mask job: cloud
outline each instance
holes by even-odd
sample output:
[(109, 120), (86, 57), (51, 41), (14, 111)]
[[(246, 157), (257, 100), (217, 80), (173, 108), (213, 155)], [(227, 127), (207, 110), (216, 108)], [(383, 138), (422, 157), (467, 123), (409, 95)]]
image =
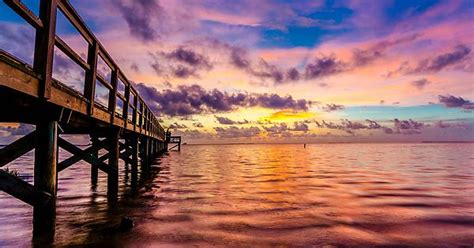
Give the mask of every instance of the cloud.
[(214, 129), (219, 137), (226, 138), (249, 138), (253, 137), (258, 136), (261, 132), (260, 128), (252, 126), (253, 127), (244, 127), (240, 128), (235, 126), (231, 126), (227, 128), (219, 127), (215, 127)]
[(155, 72), (159, 75), (172, 75), (179, 78), (187, 78), (191, 76), (198, 77), (198, 71), (202, 70), (207, 71), (211, 70), (213, 66), (209, 59), (203, 55), (198, 53), (188, 48), (183, 47), (179, 47), (174, 50), (169, 52), (165, 52), (161, 51), (154, 53), (148, 53), (152, 59), (149, 64)]
[(264, 125), (263, 129), (271, 135), (275, 135), (283, 133), (289, 130), (288, 125), (285, 123), (279, 123), (272, 126), (266, 127)]
[(157, 115), (180, 116), (211, 113), (228, 112), (236, 109), (240, 107), (261, 107), (271, 109), (287, 109), (307, 111), (312, 102), (301, 99), (297, 100), (289, 96), (281, 96), (276, 94), (244, 93), (229, 93), (221, 91), (217, 89), (207, 90), (198, 85), (181, 85), (174, 89), (170, 89), (159, 91), (156, 88), (147, 86), (140, 82), (136, 87), (140, 94), (150, 107)]
[(400, 134), (419, 134), (421, 133), (420, 129), (425, 125), (422, 123), (418, 122), (411, 119), (407, 120), (400, 120), (396, 118), (397, 119), (393, 119), (394, 125), (393, 133)]
[(131, 34), (136, 37), (143, 41), (152, 41), (160, 37), (152, 26), (152, 21), (155, 16), (162, 16), (164, 12), (163, 8), (154, 0), (148, 0), (126, 1), (121, 0), (119, 1), (113, 1), (112, 4), (117, 7), (122, 16), (127, 23)]
[(192, 124), (194, 127), (200, 128), (204, 128), (204, 125), (203, 124), (199, 122), (196, 122)]
[(294, 124), (293, 129), (291, 129), (292, 131), (305, 132), (305, 133), (309, 131), (309, 127), (306, 123), (302, 122), (294, 122)]
[(395, 39), (389, 39), (378, 42), (372, 45), (366, 49), (361, 49), (357, 48), (352, 51), (352, 65), (355, 67), (363, 66), (367, 65), (380, 58), (384, 56), (387, 50), (392, 47), (400, 45), (404, 43), (411, 42), (415, 40), (420, 35), (416, 34), (412, 34), (414, 35), (409, 35), (405, 36)]
[(6, 134), (2, 136), (8, 136), (25, 135), (30, 133), (35, 130), (35, 126), (33, 125), (21, 123), (19, 123), (19, 125), (15, 127), (11, 126), (0, 126), (0, 131)]
[(183, 129), (187, 128), (187, 126), (183, 124), (180, 124), (176, 122), (175, 122), (171, 124), (170, 124), (169, 128), (172, 129)]
[(421, 79), (413, 81), (410, 82), (411, 85), (417, 89), (420, 90), (424, 89), (425, 86), (431, 83), (430, 81), (424, 78)]
[(26, 62), (33, 64), (34, 42), (35, 33), (33, 28), (28, 25), (24, 25), (8, 24), (0, 22), (0, 47), (15, 56)]
[(324, 77), (339, 73), (344, 71), (347, 69), (346, 64), (340, 61), (333, 56), (322, 56), (314, 59), (312, 63), (307, 64), (305, 68), (305, 79), (307, 80)]
[(452, 51), (434, 56), (429, 58), (426, 58), (418, 62), (416, 66), (412, 66), (407, 62), (402, 63), (398, 69), (387, 74), (388, 77), (392, 76), (399, 73), (404, 74), (436, 73), (442, 70), (451, 66), (457, 65), (461, 62), (470, 54), (471, 50), (468, 46), (464, 45), (457, 45)]
[(235, 121), (225, 117), (215, 116), (216, 119), (220, 124), (225, 125), (239, 125), (248, 124), (251, 123), (247, 120), (239, 121)]
[(320, 128), (325, 128), (330, 129), (341, 130), (353, 135), (355, 130), (363, 130), (361, 129), (371, 130), (382, 129), (386, 127), (384, 127), (375, 121), (374, 120), (366, 119), (365, 121), (367, 124), (357, 121), (353, 121), (346, 119), (342, 119), (340, 123), (336, 123), (323, 120), (321, 122), (317, 121), (315, 121), (317, 127)]
[(451, 127), (452, 126), (448, 123), (445, 123), (441, 120), (434, 122), (434, 126), (439, 128), (443, 128), (442, 129)]
[(447, 94), (449, 95), (440, 95), (438, 96), (439, 100), (439, 103), (443, 104), (445, 107), (450, 108), (460, 108), (468, 110), (473, 110), (474, 108), (474, 103), (461, 97), (457, 97)]
[(343, 105), (335, 104), (326, 104), (322, 106), (321, 105), (321, 109), (326, 112), (330, 112), (339, 110), (343, 110), (345, 107)]

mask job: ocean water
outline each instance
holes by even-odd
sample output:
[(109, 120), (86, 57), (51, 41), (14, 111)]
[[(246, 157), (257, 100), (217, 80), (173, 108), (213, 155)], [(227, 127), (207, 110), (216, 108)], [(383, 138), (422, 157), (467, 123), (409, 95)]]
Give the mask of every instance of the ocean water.
[[(405, 246), (432, 247), (474, 247), (474, 144), (312, 144), (306, 146), (293, 145), (183, 145), (181, 152), (170, 152), (154, 162), (151, 178), (142, 180), (138, 192), (131, 192), (125, 166), (121, 164), (119, 200), (115, 203), (108, 203), (106, 196), (106, 176), (100, 172), (98, 188), (91, 187), (88, 164), (78, 164), (59, 174), (58, 205), (54, 246), (110, 244), (121, 247), (191, 246), (248, 247), (286, 246), (293, 247), (382, 247)], [(27, 247), (32, 245), (32, 208), (0, 191), (0, 247)], [(32, 153), (14, 162), (9, 168), (17, 169), (29, 182), (32, 169)], [(124, 215), (134, 219), (135, 227), (126, 233), (113, 229)]]

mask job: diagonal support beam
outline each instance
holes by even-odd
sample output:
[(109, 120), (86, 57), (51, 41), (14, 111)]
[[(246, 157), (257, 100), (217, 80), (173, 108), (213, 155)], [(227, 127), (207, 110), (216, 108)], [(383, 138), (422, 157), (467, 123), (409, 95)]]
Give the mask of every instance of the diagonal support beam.
[[(71, 157), (64, 160), (58, 164), (58, 172), (60, 172), (64, 170), (83, 159), (83, 156), (76, 154)], [(94, 157), (92, 154), (93, 154), (104, 148), (105, 144), (106, 144), (106, 140), (102, 140), (94, 144), (90, 147), (82, 151)]]
[(34, 131), (19, 139), (5, 147), (1, 149), (0, 150), (0, 167), (2, 167), (7, 164), (16, 159), (35, 148), (36, 142), (36, 131)]
[(36, 188), (30, 184), (0, 169), (0, 190), (1, 190), (30, 205), (35, 206), (42, 206), (46, 204), (52, 198), (50, 194), (46, 192), (40, 190)]
[(71, 153), (79, 156), (85, 161), (91, 164), (96, 166), (101, 170), (107, 173), (109, 172), (109, 168), (108, 165), (99, 159), (87, 153), (81, 149), (70, 143), (62, 138), (59, 137), (58, 141), (58, 145), (62, 148)]

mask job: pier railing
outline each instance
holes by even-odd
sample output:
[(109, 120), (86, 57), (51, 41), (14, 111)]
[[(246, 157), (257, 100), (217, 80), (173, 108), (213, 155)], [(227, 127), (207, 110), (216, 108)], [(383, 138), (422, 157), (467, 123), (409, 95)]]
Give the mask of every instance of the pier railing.
[[(60, 50), (85, 71), (85, 79), (83, 92), (76, 92), (87, 104), (87, 115), (92, 116), (97, 109), (107, 112), (110, 116), (109, 124), (117, 125), (114, 119), (120, 119), (124, 128), (155, 138), (165, 140), (165, 133), (157, 118), (143, 100), (119, 67), (72, 6), (67, 0), (40, 0), (39, 17), (19, 0), (5, 0), (3, 1), (36, 30), (36, 34), (33, 65), (32, 69), (39, 77), (39, 83), (38, 96), (47, 100), (51, 98), (53, 84), (58, 82), (53, 77), (54, 48)], [(58, 9), (62, 13), (87, 43), (87, 59), (85, 60), (66, 42), (56, 34), (56, 18)], [(105, 105), (98, 101), (96, 91), (97, 86), (108, 91), (108, 100)], [(98, 60), (104, 61), (111, 73), (109, 80), (98, 72)], [(74, 91), (71, 87), (62, 84), (62, 86)]]

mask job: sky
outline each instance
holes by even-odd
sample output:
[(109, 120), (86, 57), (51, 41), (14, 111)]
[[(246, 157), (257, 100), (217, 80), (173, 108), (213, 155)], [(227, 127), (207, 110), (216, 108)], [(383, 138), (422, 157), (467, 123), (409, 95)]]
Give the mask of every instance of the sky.
[[(245, 143), (380, 142), (474, 141), (474, 27), (474, 1), (438, 1), (352, 0), (302, 1), (264, 0), (257, 1), (191, 0), (69, 0), (160, 120), (163, 127), (168, 128), (176, 135), (182, 135), (186, 143)], [(31, 64), (33, 55), (34, 30), (4, 4), (0, 2), (0, 48)], [(78, 91), (83, 92), (84, 72), (56, 48), (53, 77)], [(87, 43), (60, 12), (55, 32), (86, 60)], [(32, 127), (10, 123), (0, 126), (0, 137), (5, 140), (20, 135)], [(38, 13), (38, 0), (25, 0), (24, 2), (34, 13)], [(111, 70), (99, 60), (98, 70), (107, 78)], [(100, 100), (108, 93), (99, 84), (97, 96)]]

